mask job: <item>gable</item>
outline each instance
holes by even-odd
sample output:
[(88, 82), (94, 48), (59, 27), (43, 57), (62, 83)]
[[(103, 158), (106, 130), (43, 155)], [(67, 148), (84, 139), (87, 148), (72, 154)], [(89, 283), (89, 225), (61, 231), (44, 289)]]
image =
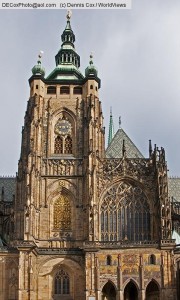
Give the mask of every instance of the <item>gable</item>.
[(121, 158), (122, 156), (123, 140), (125, 141), (126, 155), (127, 158), (144, 158), (144, 157), (138, 149), (125, 132), (121, 127), (116, 133), (111, 142), (109, 146), (107, 147), (106, 152), (106, 157), (109, 158)]

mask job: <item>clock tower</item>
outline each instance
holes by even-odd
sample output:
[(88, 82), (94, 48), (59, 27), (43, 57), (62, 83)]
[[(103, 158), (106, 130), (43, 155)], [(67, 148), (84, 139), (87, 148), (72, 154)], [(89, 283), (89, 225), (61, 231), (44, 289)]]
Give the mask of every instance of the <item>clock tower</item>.
[[(82, 249), (84, 242), (93, 241), (98, 238), (95, 229), (97, 218), (94, 192), (96, 188), (96, 183), (95, 179), (97, 160), (104, 157), (104, 131), (102, 110), (98, 95), (101, 82), (91, 54), (89, 65), (85, 71), (84, 77), (80, 70), (80, 58), (74, 47), (75, 37), (70, 22), (70, 18), (68, 14), (66, 27), (61, 36), (62, 44), (55, 58), (56, 65), (53, 71), (45, 78), (45, 70), (42, 66), (42, 53), (38, 57), (38, 61), (32, 70), (32, 75), (29, 80), (30, 88), (30, 96), (25, 117), (25, 122), (22, 133), (22, 143), (17, 180), (17, 198), (15, 210), (15, 243), (20, 251), (21, 270), (20, 268), (19, 300), (34, 299), (86, 299), (85, 253)], [(27, 270), (31, 270), (26, 276)]]

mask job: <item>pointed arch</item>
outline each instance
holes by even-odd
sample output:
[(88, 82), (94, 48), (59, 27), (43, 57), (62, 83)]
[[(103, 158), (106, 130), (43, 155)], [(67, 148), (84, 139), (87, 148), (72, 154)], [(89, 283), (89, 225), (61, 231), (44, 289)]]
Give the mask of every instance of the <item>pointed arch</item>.
[(148, 284), (146, 288), (146, 300), (152, 300), (154, 299), (159, 300), (160, 298), (160, 291), (159, 284), (155, 281), (157, 280), (152, 279)]
[(133, 281), (135, 280), (130, 279), (128, 283), (126, 285), (124, 289), (124, 300), (138, 300), (138, 289), (137, 284)]
[(102, 300), (115, 300), (116, 298), (116, 294), (117, 294), (116, 290), (117, 290), (113, 282), (109, 280), (103, 287), (102, 290)]

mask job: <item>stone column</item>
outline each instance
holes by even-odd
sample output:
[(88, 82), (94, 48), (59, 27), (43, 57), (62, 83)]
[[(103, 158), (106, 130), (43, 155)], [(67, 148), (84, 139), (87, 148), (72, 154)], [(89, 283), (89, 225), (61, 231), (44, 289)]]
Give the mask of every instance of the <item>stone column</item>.
[(139, 260), (139, 270), (140, 286), (141, 290), (140, 291), (140, 298), (141, 300), (145, 300), (145, 295), (144, 280), (144, 268), (143, 261), (143, 257), (144, 256), (140, 255)]
[(118, 257), (118, 261), (117, 274), (117, 289), (118, 287), (117, 295), (116, 299), (118, 300), (122, 300), (124, 299), (123, 295), (122, 286), (122, 273), (121, 260), (121, 256), (119, 253)]
[(95, 283), (96, 299), (97, 300), (101, 300), (100, 296), (101, 296), (100, 288), (99, 283), (99, 276), (100, 278), (99, 269), (99, 264), (98, 257), (95, 257), (95, 266), (94, 271), (95, 275), (94, 277)]

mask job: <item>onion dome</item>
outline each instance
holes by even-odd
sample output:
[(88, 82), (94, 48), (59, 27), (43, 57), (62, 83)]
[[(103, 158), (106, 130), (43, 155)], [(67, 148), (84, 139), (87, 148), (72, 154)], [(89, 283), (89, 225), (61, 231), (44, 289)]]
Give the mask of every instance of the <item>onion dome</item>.
[(42, 54), (43, 52), (41, 51), (38, 56), (38, 60), (36, 65), (32, 68), (32, 71), (33, 75), (40, 75), (44, 77), (45, 75), (45, 70), (42, 66), (41, 62)]
[(92, 76), (95, 77), (93, 76), (97, 77), (98, 73), (97, 68), (94, 66), (93, 61), (93, 56), (91, 53), (90, 58), (89, 65), (86, 69), (85, 72), (85, 76), (87, 77), (91, 76), (90, 77)]

